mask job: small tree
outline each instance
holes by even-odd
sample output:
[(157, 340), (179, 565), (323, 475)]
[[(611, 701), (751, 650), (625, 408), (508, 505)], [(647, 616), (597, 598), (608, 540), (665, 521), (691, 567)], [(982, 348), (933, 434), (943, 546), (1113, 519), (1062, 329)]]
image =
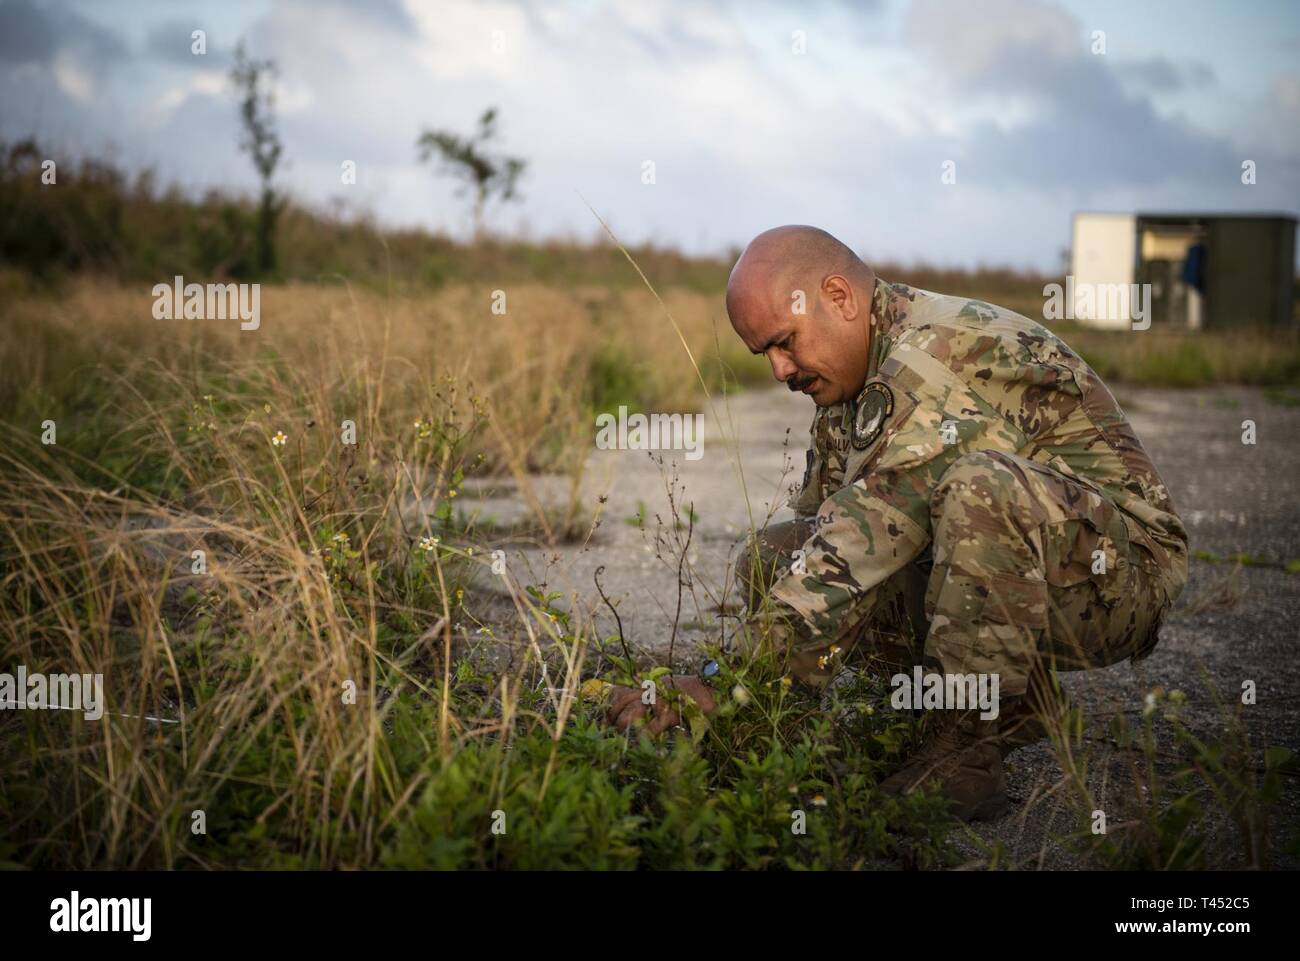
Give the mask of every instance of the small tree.
[(276, 261), (274, 239), (276, 221), (283, 207), (283, 200), (271, 185), (271, 180), (282, 153), (282, 144), (274, 126), (274, 96), (271, 85), (276, 75), (275, 62), (248, 59), (242, 41), (235, 50), (235, 63), (231, 70), (231, 79), (241, 99), (240, 112), (244, 133), (239, 148), (250, 155), (262, 183), (257, 223), (256, 246), (256, 263), (263, 274), (274, 270)]
[(464, 181), (464, 185), (456, 194), (462, 196), (471, 189), (474, 195), (473, 220), (475, 238), (482, 236), (485, 206), (495, 195), (504, 203), (516, 198), (516, 185), (526, 166), (526, 162), (519, 158), (489, 154), (485, 148), (496, 136), (496, 109), (490, 107), (480, 116), (477, 134), (470, 138), (463, 138), (451, 132), (426, 130), (417, 140), (420, 162), (426, 162), (435, 157), (442, 161), (441, 172)]

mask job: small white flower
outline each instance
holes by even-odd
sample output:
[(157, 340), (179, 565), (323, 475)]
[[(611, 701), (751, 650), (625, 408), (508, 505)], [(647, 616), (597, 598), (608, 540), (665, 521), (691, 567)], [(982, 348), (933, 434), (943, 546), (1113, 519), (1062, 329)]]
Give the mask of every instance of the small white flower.
[(276, 447), (283, 447), (287, 441), (287, 436), (282, 431), (278, 431), (271, 439), (272, 445)]

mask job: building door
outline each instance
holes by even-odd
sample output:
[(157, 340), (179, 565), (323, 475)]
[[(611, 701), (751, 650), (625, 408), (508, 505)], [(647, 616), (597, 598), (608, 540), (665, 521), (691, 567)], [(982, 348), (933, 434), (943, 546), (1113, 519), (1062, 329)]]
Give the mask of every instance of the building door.
[(1185, 329), (1201, 326), (1201, 295), (1185, 278), (1189, 249), (1201, 244), (1201, 256), (1205, 255), (1203, 229), (1189, 225), (1150, 225), (1143, 228), (1141, 236), (1138, 283), (1150, 285), (1151, 324)]

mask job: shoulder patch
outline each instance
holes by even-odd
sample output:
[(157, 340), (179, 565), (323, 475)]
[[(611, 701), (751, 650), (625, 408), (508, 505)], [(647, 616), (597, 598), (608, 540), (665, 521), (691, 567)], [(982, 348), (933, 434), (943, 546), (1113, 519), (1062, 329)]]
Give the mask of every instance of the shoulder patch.
[(885, 383), (873, 382), (868, 384), (858, 399), (852, 427), (852, 444), (856, 450), (865, 450), (878, 437), (885, 423), (893, 411), (894, 404), (892, 393)]

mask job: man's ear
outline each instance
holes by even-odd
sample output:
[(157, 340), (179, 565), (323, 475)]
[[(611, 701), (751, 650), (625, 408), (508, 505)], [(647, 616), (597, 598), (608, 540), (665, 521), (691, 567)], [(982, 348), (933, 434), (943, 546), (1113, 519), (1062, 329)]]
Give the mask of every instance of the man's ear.
[(844, 276), (834, 274), (827, 277), (823, 283), (823, 290), (847, 322), (856, 320), (858, 313), (858, 302), (852, 286)]

